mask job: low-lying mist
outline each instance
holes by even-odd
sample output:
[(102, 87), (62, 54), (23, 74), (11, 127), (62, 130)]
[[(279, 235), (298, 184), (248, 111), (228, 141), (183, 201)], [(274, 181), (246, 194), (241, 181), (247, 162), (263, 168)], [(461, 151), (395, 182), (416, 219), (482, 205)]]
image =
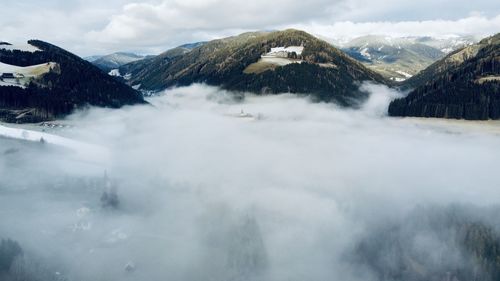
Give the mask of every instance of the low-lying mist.
[(291, 95), (248, 96), (236, 101), (231, 93), (203, 85), (167, 90), (164, 95), (149, 99), (151, 105), (131, 107), (118, 110), (92, 109), (72, 115), (66, 120), (74, 126), (63, 133), (68, 137), (103, 147), (109, 151), (105, 158), (98, 151), (84, 156), (70, 150), (48, 144), (0, 139), (0, 239), (0, 276), (7, 280), (347, 280), (462, 280), (475, 271), (477, 280), (490, 280), (482, 264), (474, 259), (476, 251), (467, 238), (471, 226), (478, 225), (498, 243), (500, 220), (495, 215), (500, 196), (497, 168), (500, 157), (499, 123), (389, 118), (385, 114), (389, 101), (401, 94), (382, 86), (365, 84), (361, 87), (372, 94), (361, 109), (345, 109), (332, 104), (310, 102), (308, 98)]

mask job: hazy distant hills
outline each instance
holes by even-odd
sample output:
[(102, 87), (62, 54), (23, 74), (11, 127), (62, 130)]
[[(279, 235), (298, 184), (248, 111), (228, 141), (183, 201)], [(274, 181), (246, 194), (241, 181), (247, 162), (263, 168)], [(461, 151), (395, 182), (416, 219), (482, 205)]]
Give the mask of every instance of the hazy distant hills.
[(114, 69), (118, 69), (121, 66), (125, 64), (144, 59), (146, 57), (132, 53), (120, 52), (115, 53), (103, 56), (93, 56), (85, 58), (85, 59), (98, 67), (107, 73)]
[(143, 90), (160, 90), (175, 86), (182, 86), (194, 83), (205, 83), (236, 91), (245, 91), (257, 93), (280, 93), (284, 92), (310, 94), (319, 100), (340, 102), (342, 104), (352, 104), (367, 96), (358, 90), (358, 82), (365, 81), (388, 83), (386, 79), (379, 74), (367, 68), (330, 44), (302, 31), (294, 30), (246, 33), (237, 36), (211, 41), (185, 52), (178, 48), (169, 51), (150, 60), (131, 63), (120, 68), (120, 73), (128, 79), (128, 83)]
[(447, 39), (440, 39), (429, 37), (394, 37), (370, 35), (356, 38), (345, 42), (333, 42), (349, 55), (371, 69), (377, 71), (389, 79), (400, 82), (405, 80), (421, 71), (450, 52), (473, 43), (473, 38), (465, 37), (454, 37)]
[(42, 41), (32, 40), (23, 46), (3, 45), (0, 50), (0, 120), (10, 122), (36, 122), (53, 119), (70, 113), (75, 109), (90, 105), (96, 106), (116, 108), (126, 105), (145, 103), (140, 93), (103, 72), (92, 64), (58, 47)]
[(404, 83), (403, 87), (415, 89), (405, 98), (399, 99), (391, 103), (389, 110), (391, 116), (406, 116), (472, 119), (500, 119), (500, 33), (492, 37), (484, 39), (476, 44), (468, 46), (451, 53)]
[[(84, 59), (90, 62), (105, 72), (110, 74), (114, 76), (121, 76), (119, 68), (127, 64), (131, 64), (132, 65), (127, 66), (131, 68), (135, 67), (130, 63), (137, 62), (136, 66), (146, 64), (152, 61), (152, 57), (153, 58), (157, 56), (144, 56), (133, 53), (127, 52), (117, 52), (108, 55), (102, 56), (93, 56), (85, 57)], [(169, 51), (169, 55), (174, 55), (183, 54), (197, 47), (201, 46), (207, 42), (196, 42), (182, 45)], [(139, 62), (139, 61), (146, 60), (143, 62)]]
[(170, 62), (174, 59), (187, 53), (194, 49), (204, 45), (207, 42), (197, 42), (193, 43), (185, 44), (169, 50), (157, 56), (150, 56), (143, 58), (145, 59), (135, 61), (127, 64), (121, 65), (118, 69), (118, 74), (127, 80), (129, 80), (133, 77), (140, 77), (144, 76), (144, 72), (158, 67), (160, 70), (163, 65)]

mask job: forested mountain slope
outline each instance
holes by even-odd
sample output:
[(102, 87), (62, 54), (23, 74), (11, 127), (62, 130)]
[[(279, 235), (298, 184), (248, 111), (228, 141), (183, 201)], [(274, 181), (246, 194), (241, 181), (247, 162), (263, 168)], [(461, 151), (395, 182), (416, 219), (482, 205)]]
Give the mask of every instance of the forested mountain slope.
[[(188, 52), (177, 56), (171, 56), (161, 55), (139, 68), (133, 68), (123, 75), (130, 74), (129, 85), (137, 86), (142, 90), (160, 90), (175, 86), (183, 86), (195, 83), (205, 83), (236, 91), (245, 91), (261, 94), (290, 92), (310, 95), (321, 101), (335, 101), (345, 105), (352, 105), (365, 98), (366, 94), (359, 91), (359, 83), (363, 81), (371, 81), (381, 83), (389, 82), (379, 74), (368, 69), (328, 43), (304, 32), (296, 30), (285, 31), (245, 33), (238, 36), (211, 41)], [(121, 69), (126, 70), (127, 65)]]
[[(116, 108), (126, 105), (145, 103), (140, 93), (103, 72), (90, 63), (73, 54), (51, 44), (37, 40), (30, 40), (29, 45), (36, 51), (31, 51), (11, 49), (0, 49), (0, 61), (2, 68), (0, 87), (0, 120), (11, 122), (35, 122), (49, 120), (69, 114), (75, 109), (90, 105), (95, 106)], [(37, 71), (24, 71), (38, 65)]]
[(414, 88), (407, 97), (393, 101), (389, 107), (389, 115), (394, 116), (406, 116), (452, 118), (475, 120), (500, 119), (500, 34), (487, 38), (476, 44), (457, 50), (405, 82), (404, 86), (408, 88)]

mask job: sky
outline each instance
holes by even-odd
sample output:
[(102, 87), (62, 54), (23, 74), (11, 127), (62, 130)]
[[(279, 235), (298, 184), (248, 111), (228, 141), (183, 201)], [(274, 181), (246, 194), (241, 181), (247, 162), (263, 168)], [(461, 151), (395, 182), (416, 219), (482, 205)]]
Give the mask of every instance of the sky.
[(35, 38), (53, 43), (82, 56), (105, 54), (117, 51), (130, 51), (146, 54), (154, 54), (185, 43), (203, 41), (234, 35), (248, 31), (299, 28), (324, 38), (342, 38), (373, 34), (401, 36), (424, 35), (443, 37), (453, 35), (473, 35), (479, 37), (484, 37), (500, 31), (500, 6), (496, 0), (465, 1), (461, 0), (428, 0), (412, 1), (390, 0), (314, 0), (307, 1), (285, 0), (263, 0), (245, 1), (223, 0), (103, 0), (21, 0), (19, 1), (4, 1), (0, 10), (0, 40), (17, 43)]

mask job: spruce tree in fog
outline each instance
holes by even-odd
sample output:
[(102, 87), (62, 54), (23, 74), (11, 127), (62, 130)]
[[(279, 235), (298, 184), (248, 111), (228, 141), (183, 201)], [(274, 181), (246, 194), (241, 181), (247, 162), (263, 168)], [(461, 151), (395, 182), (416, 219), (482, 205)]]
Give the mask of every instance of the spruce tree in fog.
[(102, 195), (101, 196), (100, 200), (102, 208), (108, 209), (106, 208), (117, 209), (119, 206), (119, 199), (117, 193), (117, 188), (115, 184), (108, 178), (107, 173), (105, 173), (104, 178), (104, 191)]
[(0, 243), (0, 272), (5, 272), (9, 271), (10, 268), (16, 257), (21, 255), (24, 253), (23, 252), (20, 246), (17, 242), (10, 239), (3, 239)]

